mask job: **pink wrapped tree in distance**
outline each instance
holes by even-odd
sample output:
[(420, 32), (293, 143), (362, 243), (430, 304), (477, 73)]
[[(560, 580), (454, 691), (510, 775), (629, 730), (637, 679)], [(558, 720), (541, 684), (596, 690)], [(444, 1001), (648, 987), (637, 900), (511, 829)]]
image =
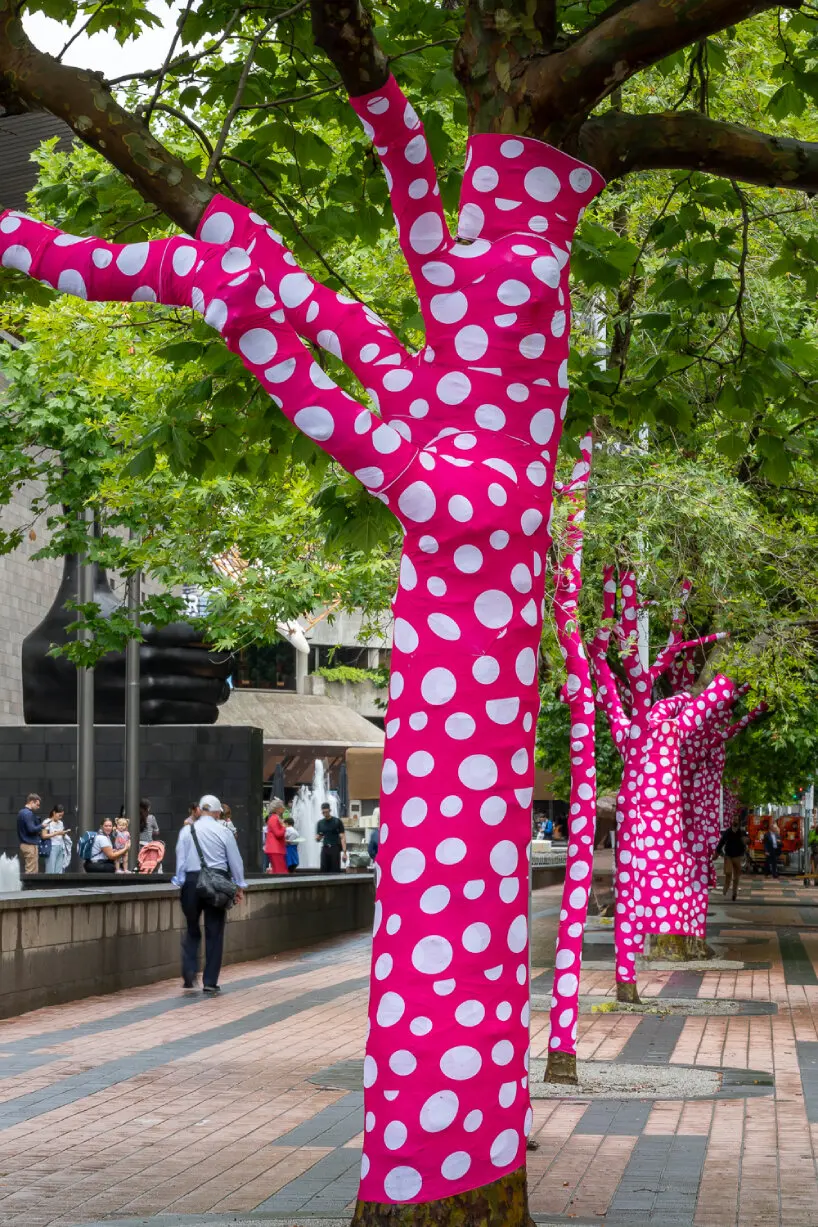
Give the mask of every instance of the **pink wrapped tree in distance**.
[(546, 1081), (576, 1083), (576, 1043), (583, 936), (587, 917), (590, 884), (592, 879), (594, 840), (596, 822), (595, 703), (590, 668), (580, 629), (578, 604), (582, 584), (581, 567), (587, 488), (594, 446), (590, 435), (581, 442), (581, 458), (560, 494), (570, 502), (565, 551), (557, 567), (554, 588), (554, 611), (559, 644), (568, 676), (560, 697), (568, 707), (570, 722), (571, 781), (568, 825), (569, 839), (553, 979)]
[[(180, 237), (127, 246), (73, 237), (11, 212), (0, 218), (1, 261), (66, 292), (97, 300), (136, 300), (194, 307), (223, 337), (293, 422), (395, 512), (405, 531), (395, 622), (381, 800), (381, 830), (365, 1082), (365, 1135), (357, 1223), (528, 1223), (524, 1153), (532, 1119), (528, 1091), (529, 1006), (527, 905), (535, 722), (538, 708), (537, 659), (543, 616), (544, 568), (556, 454), (567, 395), (569, 245), (581, 210), (604, 185), (596, 171), (534, 139), (482, 134), (470, 138), (457, 239), (450, 237), (422, 125), (392, 78), (382, 88), (353, 102), (384, 164), (400, 238), (426, 321), (427, 341), (421, 353), (408, 354), (375, 314), (315, 284), (260, 217), (218, 197), (207, 209), (196, 240)], [(313, 361), (299, 335), (339, 355), (364, 382), (380, 416), (341, 392)]]
[[(695, 892), (696, 876), (682, 825), (680, 758), (682, 746), (706, 721), (712, 720), (733, 696), (730, 680), (719, 676), (696, 701), (681, 695), (654, 705), (653, 688), (661, 676), (690, 645), (682, 641), (679, 625), (675, 624), (668, 645), (659, 653), (653, 666), (645, 669), (641, 662), (635, 635), (639, 605), (635, 574), (627, 570), (620, 575), (621, 615), (617, 624), (617, 588), (612, 567), (606, 569), (603, 584), (603, 624), (591, 644), (590, 656), (597, 684), (597, 700), (607, 715), (614, 741), (623, 759), (623, 776), (617, 803), (615, 870), (615, 969), (618, 1000), (637, 1001), (636, 958), (643, 946), (645, 933), (702, 935), (704, 922), (700, 892)], [(616, 630), (626, 678), (627, 711), (606, 655), (612, 630)]]

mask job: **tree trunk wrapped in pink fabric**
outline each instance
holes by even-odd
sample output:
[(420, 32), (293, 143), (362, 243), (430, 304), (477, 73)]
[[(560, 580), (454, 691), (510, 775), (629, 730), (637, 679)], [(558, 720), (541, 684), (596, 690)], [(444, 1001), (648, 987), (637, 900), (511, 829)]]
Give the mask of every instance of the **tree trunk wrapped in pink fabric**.
[(581, 459), (562, 493), (571, 503), (567, 528), (567, 548), (558, 565), (554, 588), (554, 607), (558, 638), (568, 677), (560, 697), (568, 705), (570, 724), (571, 783), (568, 824), (569, 839), (553, 979), (547, 1079), (557, 1081), (576, 1081), (575, 1066), (579, 992), (583, 940), (593, 868), (593, 854), (596, 819), (595, 704), (590, 668), (580, 629), (578, 605), (582, 584), (581, 569), (587, 486), (592, 460), (592, 437), (587, 435), (581, 445)]
[[(596, 171), (533, 139), (483, 134), (472, 137), (462, 192), (458, 241), (450, 238), (422, 126), (393, 79), (380, 92), (353, 100), (385, 167), (402, 244), (427, 324), (427, 343), (419, 354), (407, 354), (378, 317), (313, 283), (260, 217), (218, 200), (203, 220), (198, 240), (175, 238), (128, 246), (72, 237), (13, 213), (0, 219), (1, 262), (84, 298), (192, 305), (224, 338), (292, 421), (393, 510), (405, 529), (387, 714), (370, 1015), (365, 1068), (365, 1128), (361, 1196), (368, 1203), (425, 1202), (471, 1191), (522, 1169), (531, 1117), (528, 1089), (528, 879), (539, 649), (554, 465), (567, 397), (570, 242), (581, 211), (604, 184)], [(337, 389), (301, 343), (295, 330), (341, 357), (364, 381), (381, 417)]]

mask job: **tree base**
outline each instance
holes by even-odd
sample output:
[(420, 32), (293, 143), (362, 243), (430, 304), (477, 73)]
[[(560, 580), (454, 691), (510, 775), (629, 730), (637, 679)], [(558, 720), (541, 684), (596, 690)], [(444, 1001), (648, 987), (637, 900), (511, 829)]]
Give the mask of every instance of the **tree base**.
[(616, 1000), (621, 1003), (634, 1004), (641, 1004), (641, 1000), (639, 996), (637, 982), (617, 982), (616, 987)]
[(526, 1171), (523, 1167), (497, 1181), (451, 1197), (432, 1202), (395, 1205), (358, 1201), (352, 1222), (352, 1227), (534, 1227), (528, 1208)]
[(575, 1085), (578, 1083), (576, 1057), (574, 1053), (555, 1051), (549, 1051), (544, 1079), (544, 1082)]
[(715, 957), (715, 951), (703, 940), (696, 937), (680, 934), (660, 934), (651, 937), (650, 959), (682, 962), (700, 959), (710, 959)]

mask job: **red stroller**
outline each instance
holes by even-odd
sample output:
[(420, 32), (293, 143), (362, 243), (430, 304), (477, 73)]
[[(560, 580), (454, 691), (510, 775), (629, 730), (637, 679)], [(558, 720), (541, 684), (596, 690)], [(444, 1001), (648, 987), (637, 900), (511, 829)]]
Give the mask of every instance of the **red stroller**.
[(165, 852), (165, 843), (159, 840), (154, 840), (142, 845), (139, 850), (137, 860), (138, 872), (142, 874), (148, 874), (160, 872)]

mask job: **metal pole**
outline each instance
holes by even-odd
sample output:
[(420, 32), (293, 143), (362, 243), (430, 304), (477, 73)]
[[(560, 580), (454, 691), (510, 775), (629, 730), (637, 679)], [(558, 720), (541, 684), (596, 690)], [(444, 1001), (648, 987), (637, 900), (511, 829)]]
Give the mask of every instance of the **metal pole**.
[[(77, 809), (78, 829), (75, 833), (75, 847), (80, 831), (94, 830), (95, 824), (94, 688), (94, 669), (81, 667), (77, 671), (78, 692), (77, 697)], [(87, 604), (93, 601), (93, 586), (94, 570), (89, 558), (90, 545), (94, 530), (94, 510), (88, 506), (82, 516), (87, 529), (88, 547), (81, 557), (78, 582), (79, 604)], [(81, 627), (79, 637), (83, 642), (90, 639), (90, 630)]]
[[(125, 727), (125, 812), (130, 821), (131, 847), (128, 858), (129, 866), (132, 870), (136, 868), (139, 843), (140, 757), (140, 644), (138, 639), (129, 639), (126, 646)], [(127, 580), (127, 604), (128, 618), (134, 626), (138, 626), (141, 597), (141, 574), (137, 571)]]

